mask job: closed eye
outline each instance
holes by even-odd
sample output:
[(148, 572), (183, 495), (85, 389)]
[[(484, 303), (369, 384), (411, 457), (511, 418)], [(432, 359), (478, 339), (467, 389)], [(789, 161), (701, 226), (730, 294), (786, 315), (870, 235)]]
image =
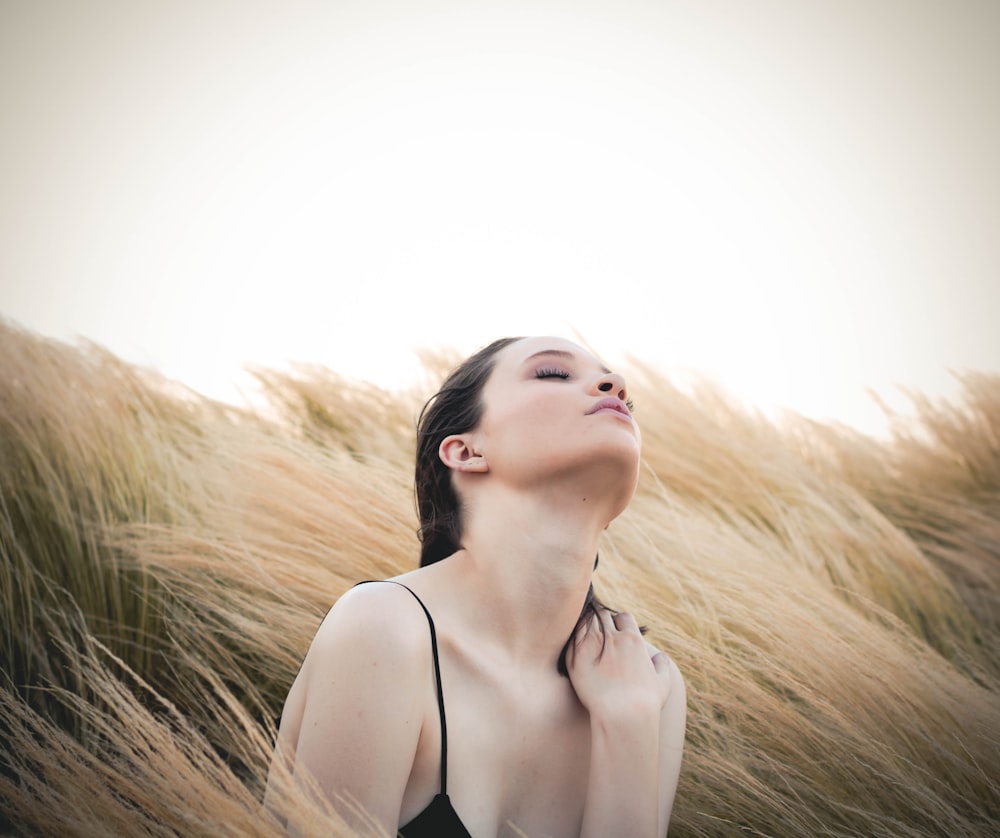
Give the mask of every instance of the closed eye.
[(553, 367), (543, 367), (536, 369), (535, 376), (537, 379), (556, 378), (562, 379), (564, 380), (570, 377), (568, 372), (562, 369)]

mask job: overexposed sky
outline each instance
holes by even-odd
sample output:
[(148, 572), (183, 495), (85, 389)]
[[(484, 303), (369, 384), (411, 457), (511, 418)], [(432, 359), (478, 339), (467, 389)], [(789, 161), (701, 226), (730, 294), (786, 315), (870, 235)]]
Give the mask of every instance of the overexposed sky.
[(863, 391), (904, 386), (949, 393), (948, 368), (1000, 369), (1000, 48), (1000, 2), (907, 0), (656, 2), (187, 2), (0, 0), (0, 315), (59, 338), (85, 337), (216, 397), (234, 399), (244, 363), (271, 366), (304, 360), (393, 387), (416, 379), (418, 346), (473, 349), (499, 335), (579, 332), (612, 363), (627, 352), (673, 373), (708, 374), (742, 399), (875, 429), (878, 415)]

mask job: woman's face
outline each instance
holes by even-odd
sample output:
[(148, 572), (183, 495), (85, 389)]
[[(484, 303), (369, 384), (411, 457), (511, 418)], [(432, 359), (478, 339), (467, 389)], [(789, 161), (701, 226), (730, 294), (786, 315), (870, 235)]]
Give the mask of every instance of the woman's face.
[(509, 479), (534, 483), (577, 473), (606, 481), (606, 487), (626, 495), (625, 504), (631, 498), (637, 483), (641, 441), (640, 431), (631, 413), (625, 378), (607, 369), (596, 357), (572, 342), (557, 337), (536, 337), (520, 340), (500, 350), (483, 392), (483, 417), (473, 436), (492, 473)]

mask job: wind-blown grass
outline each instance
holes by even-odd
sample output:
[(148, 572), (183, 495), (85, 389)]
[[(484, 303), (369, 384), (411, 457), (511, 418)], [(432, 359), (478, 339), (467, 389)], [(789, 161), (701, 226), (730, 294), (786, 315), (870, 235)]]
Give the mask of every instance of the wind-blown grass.
[[(38, 338), (9, 325), (0, 328), (0, 664), (0, 810), (10, 833), (56, 835), (257, 835), (277, 831), (260, 802), (280, 705), (324, 611), (354, 581), (402, 573), (418, 560), (412, 493), (413, 425), (422, 397), (348, 382), (325, 369), (257, 373), (271, 408), (265, 413), (213, 404), (91, 346), (75, 348)], [(914, 394), (920, 421), (896, 424), (892, 440), (881, 442), (843, 428), (791, 418), (780, 426), (735, 408), (713, 390), (683, 394), (655, 371), (633, 360), (628, 372), (644, 434), (644, 467), (637, 498), (605, 537), (596, 584), (606, 600), (633, 611), (686, 673), (690, 727), (671, 835), (871, 836), (1000, 835), (1000, 375), (968, 374), (961, 404), (935, 404)], [(291, 786), (289, 804), (301, 808), (307, 833), (343, 834), (337, 812), (316, 810)], [(429, 380), (441, 376), (446, 360), (428, 358)]]

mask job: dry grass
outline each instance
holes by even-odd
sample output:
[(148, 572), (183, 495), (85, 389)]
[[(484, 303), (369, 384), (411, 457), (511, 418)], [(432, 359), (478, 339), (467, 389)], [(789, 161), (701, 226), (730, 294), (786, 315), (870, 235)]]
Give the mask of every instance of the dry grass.
[[(411, 484), (412, 428), (420, 399), (352, 384), (323, 369), (258, 373), (272, 405), (268, 416), (211, 404), (91, 347), (72, 348), (0, 327), (0, 644), (1, 832), (54, 835), (256, 835), (277, 830), (259, 803), (279, 706), (321, 616), (340, 593), (359, 579), (385, 577), (413, 567), (417, 554)], [(914, 426), (898, 422), (891, 443), (799, 419), (780, 427), (735, 409), (714, 391), (685, 395), (636, 360), (630, 370), (644, 434), (644, 470), (637, 499), (606, 537), (597, 584), (607, 600), (633, 610), (686, 672), (690, 731), (671, 835), (873, 836), (1000, 835), (1000, 376), (968, 374), (961, 405), (934, 404), (915, 396), (922, 415)], [(302, 805), (305, 833), (343, 834), (338, 816)], [(429, 360), (429, 376), (442, 373), (442, 359)]]

